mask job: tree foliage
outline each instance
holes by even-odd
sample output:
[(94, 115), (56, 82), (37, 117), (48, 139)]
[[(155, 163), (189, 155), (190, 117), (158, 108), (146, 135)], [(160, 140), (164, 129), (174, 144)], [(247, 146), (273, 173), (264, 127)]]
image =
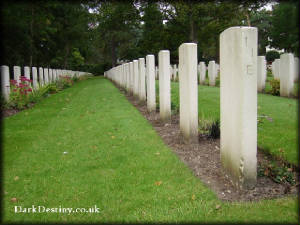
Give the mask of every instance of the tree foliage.
[(289, 1), (285, 2), (281, 2), (273, 7), (273, 14), (271, 20), (272, 25), (270, 31), (271, 46), (275, 48), (283, 49), (288, 52), (298, 54), (299, 46), (299, 1)]
[(260, 56), (266, 54), (265, 50), (268, 45), (272, 47), (284, 50), (298, 55), (298, 38), (299, 32), (298, 16), (299, 2), (293, 1), (276, 3), (272, 11), (262, 10), (261, 7), (267, 4), (267, 0), (237, 1), (212, 1), (200, 2), (177, 0), (179, 1), (159, 1), (153, 2), (142, 0), (123, 2), (94, 0), (70, 2), (57, 0), (44, 2), (20, 1), (5, 1), (1, 8), (2, 40), (4, 55), (2, 64), (10, 65), (53, 67), (71, 69), (103, 70), (116, 65), (122, 60), (128, 61), (151, 54), (157, 55), (160, 50), (167, 49), (171, 52), (171, 63), (178, 63), (178, 47), (185, 42), (193, 42), (198, 44), (198, 59), (207, 62), (212, 59), (218, 61), (219, 55), (219, 34), (231, 26), (245, 26), (250, 25), (258, 28), (258, 52)]

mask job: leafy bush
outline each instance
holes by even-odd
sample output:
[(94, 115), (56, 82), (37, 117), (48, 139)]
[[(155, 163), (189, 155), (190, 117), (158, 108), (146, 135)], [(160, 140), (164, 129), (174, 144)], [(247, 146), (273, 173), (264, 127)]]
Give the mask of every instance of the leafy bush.
[(261, 176), (266, 176), (270, 178), (275, 182), (278, 183), (294, 185), (296, 182), (293, 172), (293, 169), (284, 165), (279, 166), (274, 161), (269, 164), (265, 166), (258, 166), (258, 176), (263, 177)]
[(275, 59), (279, 59), (280, 57), (280, 53), (274, 50), (270, 50), (272, 51), (268, 51), (266, 54), (266, 60), (267, 62), (271, 62), (275, 60)]
[(271, 81), (270, 79), (271, 91), (270, 89), (270, 94), (274, 95), (275, 96), (279, 96), (280, 94), (280, 80), (276, 79), (272, 79)]
[(58, 89), (61, 90), (72, 86), (74, 82), (70, 76), (61, 76), (59, 80), (58, 80), (56, 84)]
[(49, 84), (48, 86), (48, 90), (51, 94), (56, 93), (60, 90), (59, 89), (56, 83), (52, 84)]

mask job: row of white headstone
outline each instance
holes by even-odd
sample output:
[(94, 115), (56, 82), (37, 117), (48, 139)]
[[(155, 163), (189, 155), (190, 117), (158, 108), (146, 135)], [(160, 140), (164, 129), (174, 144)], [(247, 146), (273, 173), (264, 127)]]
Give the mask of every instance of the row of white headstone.
[[(197, 66), (197, 70), (199, 82), (200, 84), (204, 84), (205, 83), (206, 75), (206, 70), (208, 70), (209, 85), (211, 86), (215, 86), (216, 79), (219, 73), (219, 64), (215, 63), (214, 59), (213, 61), (209, 61), (208, 67), (206, 67), (205, 62), (201, 62), (201, 60)], [(178, 75), (178, 73), (177, 64), (172, 65), (174, 66), (170, 65), (170, 79), (173, 81), (177, 81)], [(158, 80), (159, 76), (158, 70), (158, 66), (155, 66), (155, 79)]]
[[(257, 60), (257, 28), (251, 27), (232, 27), (222, 32), (220, 36), (220, 74), (221, 78), (220, 93), (220, 117), (221, 145), (220, 152), (222, 165), (224, 170), (236, 185), (241, 188), (251, 189), (255, 186), (257, 177)], [(179, 68), (178, 72), (179, 76), (180, 112), (180, 130), (185, 140), (189, 142), (198, 142), (198, 95), (197, 72), (197, 45), (193, 43), (184, 43), (179, 48)], [(141, 100), (147, 100), (148, 111), (155, 110), (155, 74), (154, 55), (146, 55), (146, 68), (144, 57), (132, 62), (117, 66), (105, 72), (105, 76), (117, 84), (135, 95)], [(159, 90), (160, 116), (162, 120), (170, 119), (171, 115), (170, 86), (170, 52), (167, 50), (161, 50), (158, 55)]]
[(290, 97), (293, 93), (294, 83), (299, 81), (299, 58), (294, 56), (292, 53), (285, 53), (280, 55), (280, 59), (275, 59), (272, 63), (272, 73), (275, 79), (281, 80), (280, 81), (280, 96)]
[[(35, 90), (39, 89), (38, 88), (56, 81), (62, 76), (68, 76), (72, 77), (75, 76), (79, 77), (85, 74), (91, 74), (86, 72), (67, 70), (57, 69), (45, 68), (39, 67), (39, 72), (37, 72), (37, 68), (36, 67), (32, 67), (30, 71), (30, 67), (26, 66), (24, 68), (24, 75), (27, 79), (32, 80), (32, 88)], [(6, 101), (9, 101), (10, 91), (10, 78), (9, 67), (5, 65), (1, 65), (1, 83), (2, 95)], [(16, 81), (18, 85), (20, 83), (21, 71), (21, 67), (19, 66), (14, 66), (13, 69), (13, 77), (15, 81)], [(32, 73), (29, 72), (32, 71)]]
[(215, 63), (215, 61), (213, 60), (209, 61), (207, 68), (205, 62), (200, 61), (197, 67), (198, 72), (199, 76), (199, 82), (202, 86), (205, 82), (206, 76), (206, 70), (208, 74), (209, 83), (209, 86), (215, 86), (216, 84), (216, 78), (218, 77), (219, 71), (220, 69), (219, 64)]

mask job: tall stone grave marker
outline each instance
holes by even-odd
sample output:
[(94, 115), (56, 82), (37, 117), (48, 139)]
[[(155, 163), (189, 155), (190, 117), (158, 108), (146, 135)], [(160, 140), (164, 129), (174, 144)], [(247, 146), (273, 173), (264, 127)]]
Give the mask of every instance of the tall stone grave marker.
[(256, 185), (257, 173), (257, 79), (257, 28), (251, 27), (231, 27), (222, 32), (220, 36), (220, 71), (221, 75), (220, 84), (220, 113), (221, 127), (220, 125), (221, 136), (220, 140), (221, 144), (221, 162), (226, 173), (236, 185), (242, 189), (252, 189)]
[(180, 102), (180, 130), (184, 138), (187, 143), (198, 143), (198, 92), (197, 69), (197, 44), (193, 43), (185, 43), (179, 46), (179, 80)]
[(159, 72), (159, 97), (160, 103), (159, 101), (160, 109), (160, 116), (161, 120), (165, 121), (170, 119), (171, 117), (171, 110), (170, 89), (170, 54), (169, 50), (161, 50), (158, 55), (159, 61), (159, 66), (158, 64)]
[(146, 58), (146, 71), (147, 89), (147, 108), (149, 112), (155, 111), (156, 109), (156, 102), (155, 83), (155, 60), (154, 55), (147, 55)]

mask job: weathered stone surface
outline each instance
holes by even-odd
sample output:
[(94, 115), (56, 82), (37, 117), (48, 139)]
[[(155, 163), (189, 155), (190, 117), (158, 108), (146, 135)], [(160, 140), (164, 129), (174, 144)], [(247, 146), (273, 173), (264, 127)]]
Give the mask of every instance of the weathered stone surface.
[(160, 103), (159, 101), (160, 107), (160, 116), (161, 120), (165, 121), (170, 119), (171, 117), (171, 109), (170, 88), (170, 54), (169, 50), (161, 50), (158, 55), (159, 61), (159, 66), (158, 64), (159, 72), (159, 97)]
[(294, 74), (294, 82), (298, 82), (299, 80), (299, 59), (300, 58), (296, 57), (294, 59), (294, 67), (295, 65)]
[(177, 66), (175, 63), (173, 66), (173, 81), (176, 81), (177, 77), (177, 71), (178, 73)]
[(37, 90), (39, 88), (38, 81), (37, 72), (37, 68), (36, 67), (32, 67), (32, 81), (33, 89)]
[(130, 76), (129, 65), (131, 64), (127, 63), (125, 65), (126, 81), (126, 88), (127, 92), (130, 92)]
[(133, 66), (133, 62), (131, 62), (129, 63), (129, 67), (130, 71), (129, 69), (130, 73), (130, 93), (133, 94), (134, 84), (134, 74), (133, 69), (134, 71)]
[(191, 43), (185, 43), (179, 46), (179, 74), (180, 108), (180, 130), (184, 138), (187, 143), (198, 143), (198, 92), (197, 69), (197, 44)]
[(205, 62), (200, 62), (199, 65), (199, 74), (200, 74), (199, 78), (199, 82), (202, 86), (205, 82), (206, 74), (206, 67)]
[(257, 89), (259, 93), (263, 92), (265, 87), (266, 75), (267, 71), (266, 64), (265, 56), (258, 56), (257, 59)]
[(208, 68), (208, 74), (209, 82), (209, 86), (215, 86), (216, 71), (215, 68), (215, 61), (211, 60), (213, 61), (209, 61)]
[(14, 75), (14, 81), (15, 79), (18, 84), (20, 83), (21, 69), (19, 66), (15, 66), (13, 67)]
[(154, 55), (147, 55), (146, 58), (146, 71), (147, 89), (147, 108), (149, 112), (155, 111), (156, 109), (156, 102), (155, 83), (155, 59)]
[(280, 54), (280, 96), (289, 97), (291, 96), (293, 92), (294, 74), (294, 68), (295, 70), (294, 63), (294, 58), (293, 54), (290, 53)]
[(221, 159), (222, 165), (226, 172), (235, 184), (241, 188), (250, 189), (255, 187), (257, 175), (257, 81), (257, 28), (251, 27), (231, 27), (222, 32), (220, 36), (220, 71), (221, 77), (220, 82), (220, 111), (221, 127), (220, 125), (221, 136), (220, 140), (221, 144)]
[(145, 101), (146, 99), (146, 86), (145, 81), (146, 83), (145, 76), (145, 59), (143, 58), (139, 58), (139, 88), (139, 100), (141, 101)]
[(52, 83), (53, 81), (53, 72), (51, 68), (48, 70), (49, 75), (48, 73), (49, 81), (49, 83)]
[(138, 64), (138, 60), (133, 60), (133, 66), (134, 82), (134, 87), (133, 92), (134, 96), (138, 97), (139, 83), (139, 79)]
[(280, 79), (280, 59), (275, 59), (274, 64), (274, 74), (273, 75), (275, 79)]
[(30, 68), (27, 66), (25, 66), (24, 69), (24, 76), (28, 79), (30, 79)]
[(1, 67), (1, 92), (3, 97), (5, 101), (9, 101), (10, 89), (10, 80), (9, 71), (9, 67), (5, 65), (4, 65), (2, 66)]
[(48, 68), (44, 68), (44, 84), (47, 84), (45, 85), (49, 84), (49, 75)]
[(42, 85), (43, 87), (44, 83), (43, 68), (41, 67), (39, 67), (39, 83), (41, 87)]

